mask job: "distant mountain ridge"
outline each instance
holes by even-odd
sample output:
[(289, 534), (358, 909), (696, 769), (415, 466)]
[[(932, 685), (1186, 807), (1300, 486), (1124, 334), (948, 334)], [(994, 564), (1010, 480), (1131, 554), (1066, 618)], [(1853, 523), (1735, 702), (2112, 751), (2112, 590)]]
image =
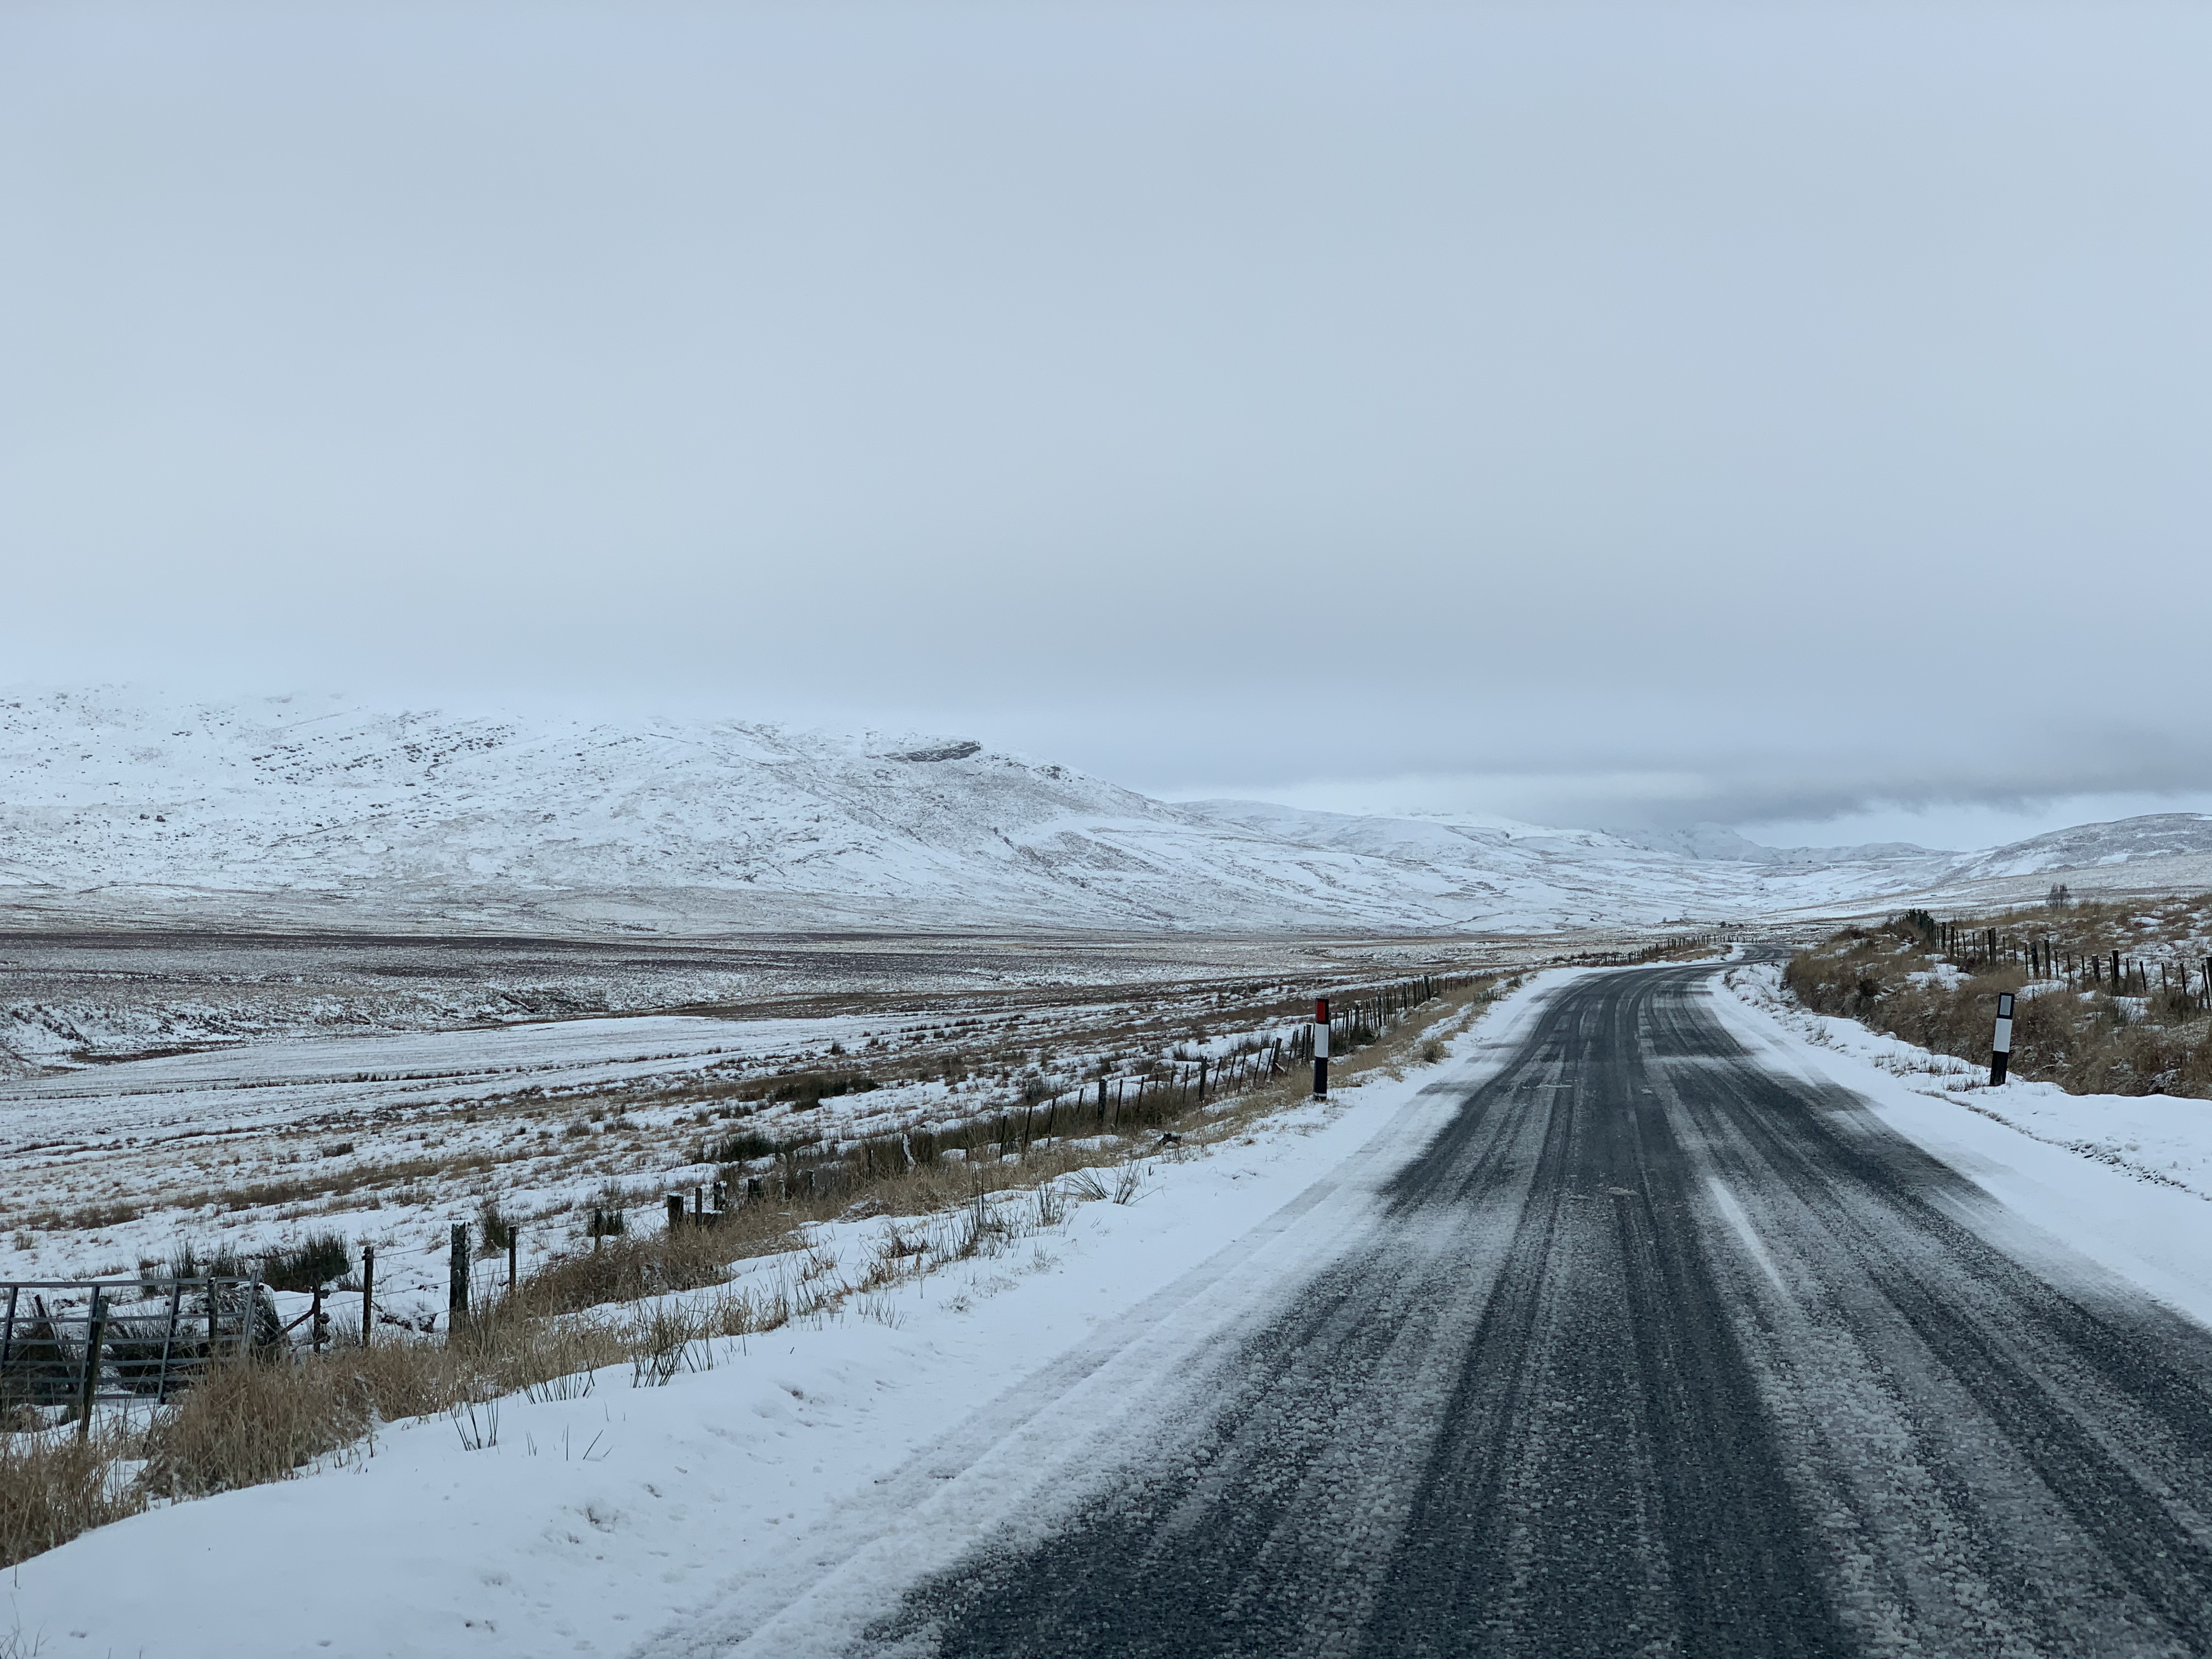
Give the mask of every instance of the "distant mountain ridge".
[(2177, 816), (2075, 830), (1978, 855), (1884, 846), (1837, 852), (1763, 848), (1712, 826), (1655, 839), (1462, 817), (1371, 817), (1242, 802), (1164, 803), (1049, 762), (994, 751), (970, 738), (912, 732), (825, 733), (737, 720), (580, 720), (374, 710), (326, 696), (202, 703), (100, 688), (0, 697), (0, 911), (17, 924), (56, 923), (714, 934), (848, 929), (1423, 933), (1503, 932), (1869, 907), (1957, 879), (1998, 879), (2049, 855), (2164, 859), (2194, 842)]

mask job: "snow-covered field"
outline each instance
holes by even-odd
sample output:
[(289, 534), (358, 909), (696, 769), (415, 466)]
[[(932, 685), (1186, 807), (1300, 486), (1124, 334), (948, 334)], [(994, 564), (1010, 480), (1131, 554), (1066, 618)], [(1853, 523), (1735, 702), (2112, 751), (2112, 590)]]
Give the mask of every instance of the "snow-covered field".
[[(715, 1344), (711, 1364), (659, 1388), (635, 1387), (628, 1370), (601, 1372), (581, 1398), (504, 1401), (495, 1431), (439, 1418), (386, 1427), (370, 1448), (299, 1480), (143, 1514), (27, 1562), (11, 1576), (8, 1616), (51, 1652), (175, 1656), (632, 1653), (805, 1653), (834, 1642), (866, 1608), (816, 1607), (806, 1590), (836, 1565), (842, 1584), (900, 1584), (955, 1556), (1054, 1468), (1070, 1432), (1142, 1434), (1160, 1356), (1238, 1322), (1331, 1258), (1346, 1213), (1444, 1121), (1465, 1086), (1512, 1047), (1560, 973), (1496, 1006), (1439, 1068), (1374, 1080), (1199, 1157), (1150, 1163), (1133, 1202), (1073, 1201), (1058, 1221), (1030, 1217), (1000, 1251), (762, 1338)], [(1863, 1094), (1883, 1121), (1962, 1170), (2013, 1212), (2016, 1249), (2065, 1247), (2199, 1320), (2212, 1320), (2212, 1113), (2200, 1102), (2069, 1100), (2035, 1085), (1978, 1090), (1945, 1062), (1784, 1003), (1769, 968), (1743, 963), (1713, 988), (1715, 1004), (1741, 1041), (1767, 1059)], [(844, 1261), (865, 1256), (881, 1220), (822, 1228), (816, 1248)]]
[(666, 1018), (598, 1019), (479, 1030), (266, 1042), (120, 1063), (16, 1082), (0, 1090), (0, 1208), (15, 1229), (0, 1245), (0, 1277), (127, 1271), (191, 1243), (202, 1261), (224, 1247), (243, 1256), (291, 1242), (310, 1229), (332, 1229), (380, 1248), (386, 1309), (403, 1317), (433, 1311), (441, 1293), (444, 1220), (468, 1218), (472, 1201), (495, 1197), (509, 1215), (556, 1218), (525, 1233), (531, 1261), (570, 1243), (573, 1207), (613, 1183), (691, 1172), (694, 1107), (658, 1102), (665, 1089), (802, 1064), (844, 1039), (862, 1048), (870, 1039), (860, 1019), (746, 1021)]
[[(768, 1142), (843, 1142), (957, 1123), (1108, 1079), (1116, 1090), (1280, 1033), (1316, 986), (1346, 983), (1340, 970), (1322, 979), (1201, 979), (1167, 984), (1000, 986), (954, 997), (843, 998), (848, 1010), (795, 1017), (620, 1016), (429, 1030), (345, 1031), (232, 1040), (217, 1047), (60, 1066), (0, 1083), (0, 1279), (127, 1273), (191, 1249), (200, 1262), (223, 1253), (247, 1260), (324, 1232), (377, 1247), (382, 1315), (420, 1325), (443, 1307), (448, 1229), (489, 1201), (521, 1228), (520, 1268), (578, 1247), (594, 1208), (656, 1212), (662, 1195), (722, 1178), (714, 1144), (740, 1128)], [(844, 1079), (851, 1090), (821, 1100), (770, 1097), (776, 1087), (812, 1075)]]

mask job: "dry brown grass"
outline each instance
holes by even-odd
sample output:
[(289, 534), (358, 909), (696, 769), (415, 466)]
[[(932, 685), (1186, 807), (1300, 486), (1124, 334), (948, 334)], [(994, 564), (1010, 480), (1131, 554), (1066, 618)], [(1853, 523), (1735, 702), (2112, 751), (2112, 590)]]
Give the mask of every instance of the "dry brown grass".
[[(2060, 907), (2039, 906), (2014, 911), (1950, 919), (1962, 936), (1961, 943), (1970, 955), (1979, 949), (1974, 935), (1992, 927), (2008, 940), (2032, 938), (2050, 943), (2061, 955), (2075, 957), (2102, 957), (2116, 950), (2129, 957), (2154, 953), (2192, 938), (2202, 939), (2212, 921), (2212, 893), (2128, 901), (2075, 901)], [(2185, 949), (2182, 956), (2202, 955), (2197, 949)]]
[(630, 1303), (722, 1282), (732, 1262), (791, 1248), (798, 1230), (806, 1222), (833, 1218), (850, 1200), (793, 1200), (789, 1203), (755, 1203), (726, 1212), (713, 1228), (691, 1228), (606, 1237), (597, 1250), (556, 1259), (523, 1279), (513, 1297), (517, 1308), (541, 1319), (616, 1304)]
[[(1849, 928), (1791, 960), (1784, 978), (1801, 1003), (1817, 1012), (1848, 1017), (1925, 1048), (1984, 1066), (1989, 1061), (1996, 994), (2019, 993), (2008, 1071), (2016, 1079), (2052, 1082), (2071, 1093), (2162, 1094), (2212, 1099), (2212, 1021), (2188, 996), (2114, 997), (2108, 982), (2076, 989), (2051, 980), (2032, 981), (2020, 966), (1997, 965), (1967, 974), (1955, 984), (1914, 981), (1938, 969), (1925, 930), (1902, 918), (1880, 928)], [(2053, 921), (2075, 926), (2064, 947), (2081, 955), (2111, 938), (2111, 917), (2080, 919), (2066, 914)], [(2139, 933), (2120, 947), (2131, 955), (2144, 948)]]
[(1714, 933), (1657, 941), (1637, 952), (1628, 959), (1636, 963), (1688, 962), (1703, 960), (1725, 952), (1734, 941), (1728, 934)]
[(405, 1338), (374, 1346), (222, 1365), (145, 1430), (137, 1454), (149, 1461), (143, 1480), (149, 1492), (169, 1498), (191, 1497), (283, 1479), (316, 1459), (358, 1442), (377, 1423), (432, 1415), (619, 1363), (633, 1355), (634, 1340), (615, 1322), (555, 1322), (504, 1307), (464, 1323), (449, 1340)]
[(173, 1498), (195, 1497), (282, 1479), (316, 1457), (356, 1440), (368, 1425), (362, 1391), (331, 1376), (320, 1363), (276, 1363), (246, 1362), (217, 1366), (148, 1431), (146, 1486), (155, 1494)]
[[(343, 1198), (362, 1188), (389, 1188), (435, 1178), (458, 1178), (484, 1172), (507, 1162), (526, 1161), (532, 1154), (527, 1150), (477, 1150), (449, 1159), (416, 1156), (218, 1188), (188, 1188), (165, 1194), (159, 1207), (187, 1212), (210, 1206), (234, 1211), (310, 1203)], [(147, 1206), (127, 1201), (64, 1209), (51, 1206), (11, 1212), (7, 1225), (50, 1231), (94, 1231), (132, 1222), (147, 1212)]]
[(52, 1548), (86, 1530), (137, 1512), (144, 1507), (147, 1494), (137, 1483), (116, 1479), (118, 1462), (136, 1455), (136, 1438), (113, 1429), (83, 1440), (65, 1430), (0, 1435), (0, 1568)]

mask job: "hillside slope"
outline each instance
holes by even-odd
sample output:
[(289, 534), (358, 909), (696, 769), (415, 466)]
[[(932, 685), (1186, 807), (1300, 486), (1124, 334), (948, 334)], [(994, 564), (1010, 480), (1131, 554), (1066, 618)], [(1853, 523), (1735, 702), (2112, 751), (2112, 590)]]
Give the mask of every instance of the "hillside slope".
[(2106, 866), (2169, 857), (2212, 857), (2212, 816), (2190, 813), (2143, 815), (2118, 822), (2079, 825), (2027, 839), (1966, 858), (1954, 873), (1966, 879)]
[(1430, 925), (1434, 896), (1351, 858), (1309, 851), (1286, 864), (1278, 848), (1234, 830), (1209, 829), (1131, 791), (957, 740), (870, 732), (843, 738), (744, 723), (526, 721), (366, 711), (330, 700), (288, 699), (197, 707), (106, 692), (19, 698), (0, 707), (0, 877), (15, 903), (84, 914), (228, 909), (295, 921), (437, 918), (495, 924), (817, 927), (849, 926), (1327, 926), (1364, 915), (1391, 926)]
[[(1435, 825), (1368, 819), (1364, 833), (1304, 833), (1327, 817), (1176, 808), (1057, 765), (990, 751), (970, 741), (904, 733), (823, 734), (737, 721), (580, 722), (380, 712), (325, 697), (198, 705), (104, 690), (0, 700), (0, 896), (18, 916), (256, 926), (421, 926), (702, 933), (850, 927), (1422, 931), (1543, 927), (1595, 918), (1645, 920), (1743, 900), (1735, 876), (1595, 836), (1469, 838)], [(1440, 836), (1449, 858), (1418, 855)]]

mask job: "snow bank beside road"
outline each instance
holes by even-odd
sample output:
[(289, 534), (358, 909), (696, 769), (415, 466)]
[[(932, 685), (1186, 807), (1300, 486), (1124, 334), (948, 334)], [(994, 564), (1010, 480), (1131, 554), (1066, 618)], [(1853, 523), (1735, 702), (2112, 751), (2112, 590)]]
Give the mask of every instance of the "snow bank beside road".
[(944, 1548), (943, 1536), (888, 1537), (904, 1518), (884, 1484), (987, 1401), (1001, 1425), (1040, 1408), (1039, 1389), (1078, 1388), (1089, 1370), (1060, 1363), (1086, 1345), (1118, 1348), (1131, 1332), (1178, 1312), (1216, 1321), (1303, 1279), (1335, 1244), (1327, 1205), (1355, 1202), (1443, 1123), (1492, 1055), (1509, 1050), (1540, 1000), (1527, 990), (1494, 1007), (1437, 1068), (1345, 1091), (1328, 1108), (1299, 1109), (1201, 1158), (1155, 1164), (1137, 1203), (1085, 1202), (1057, 1230), (869, 1301), (816, 1326), (714, 1345), (714, 1369), (679, 1376), (665, 1389), (634, 1388), (627, 1368), (598, 1372), (583, 1398), (501, 1401), (494, 1444), (467, 1449), (489, 1426), (428, 1418), (387, 1428), (368, 1455), (295, 1480), (155, 1510), (81, 1538), (15, 1571), (0, 1624), (53, 1652), (184, 1659), (330, 1653), (334, 1656), (603, 1654), (627, 1650), (673, 1620), (745, 1631), (804, 1590), (830, 1550)]
[[(1734, 966), (1714, 982), (1716, 1010), (1746, 1047), (1771, 1065), (1850, 1090), (1869, 1102), (1880, 1121), (1968, 1176), (2007, 1207), (2014, 1218), (2203, 1323), (2212, 1324), (2212, 1102), (2160, 1096), (2069, 1095), (2051, 1084), (2015, 1081), (1991, 1090), (1983, 1069), (1875, 1032), (1848, 1018), (1813, 1014), (1788, 996), (1772, 964)], [(2024, 1230), (2009, 1243), (2034, 1253), (2039, 1241)]]

